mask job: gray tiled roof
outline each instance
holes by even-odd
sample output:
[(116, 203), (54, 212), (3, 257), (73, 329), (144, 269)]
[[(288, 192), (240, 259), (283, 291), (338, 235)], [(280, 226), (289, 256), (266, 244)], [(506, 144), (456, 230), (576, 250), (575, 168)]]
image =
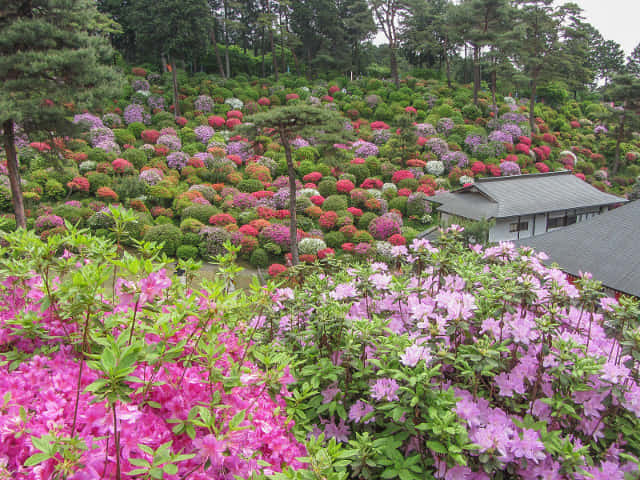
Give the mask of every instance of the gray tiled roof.
[(529, 246), (538, 251), (545, 252), (550, 258), (549, 262), (556, 262), (562, 270), (575, 276), (581, 272), (589, 272), (605, 285), (613, 289), (640, 297), (640, 201), (635, 201), (621, 207), (588, 220), (552, 232), (518, 241), (516, 244), (520, 246)]
[(473, 219), (487, 218), (503, 218), (541, 213), (610, 205), (627, 201), (622, 198), (602, 192), (567, 171), (549, 173), (478, 179), (473, 185), (445, 194), (436, 195), (432, 200), (443, 204), (437, 210)]

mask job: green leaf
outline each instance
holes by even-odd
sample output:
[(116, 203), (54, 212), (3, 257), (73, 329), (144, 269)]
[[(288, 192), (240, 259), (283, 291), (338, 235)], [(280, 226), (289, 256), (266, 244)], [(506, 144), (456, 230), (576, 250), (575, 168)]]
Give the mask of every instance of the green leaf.
[(25, 460), (24, 465), (26, 467), (33, 466), (43, 462), (51, 458), (50, 454), (44, 453), (36, 453)]
[(435, 441), (430, 440), (426, 442), (427, 447), (437, 453), (443, 454), (447, 454), (447, 450), (445, 446), (440, 443), (441, 442)]

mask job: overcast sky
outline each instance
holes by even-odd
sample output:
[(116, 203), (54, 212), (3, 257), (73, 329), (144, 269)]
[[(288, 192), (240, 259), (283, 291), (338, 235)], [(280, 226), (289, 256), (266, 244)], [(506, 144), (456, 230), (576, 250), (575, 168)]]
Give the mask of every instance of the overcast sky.
[[(572, 0), (584, 10), (583, 14), (586, 20), (599, 30), (603, 37), (608, 40), (613, 40), (620, 44), (627, 55), (640, 43), (640, 0)], [(556, 0), (556, 4), (568, 3), (565, 1), (560, 1)]]
[[(586, 20), (599, 30), (603, 37), (608, 40), (613, 40), (620, 44), (627, 55), (640, 43), (640, 0), (572, 0), (584, 10), (583, 14)], [(380, 31), (373, 42), (377, 44), (386, 43), (386, 39)], [(557, 5), (566, 3), (570, 0), (556, 0)]]

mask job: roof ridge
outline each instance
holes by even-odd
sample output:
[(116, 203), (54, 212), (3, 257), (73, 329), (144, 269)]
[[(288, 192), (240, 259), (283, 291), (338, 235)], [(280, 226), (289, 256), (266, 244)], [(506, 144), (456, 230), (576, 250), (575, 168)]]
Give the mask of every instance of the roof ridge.
[(474, 183), (487, 183), (491, 182), (513, 180), (527, 178), (536, 178), (552, 176), (557, 176), (562, 175), (571, 174), (572, 172), (568, 170), (562, 170), (558, 171), (542, 173), (537, 173), (516, 175), (495, 177), (486, 177), (477, 179)]

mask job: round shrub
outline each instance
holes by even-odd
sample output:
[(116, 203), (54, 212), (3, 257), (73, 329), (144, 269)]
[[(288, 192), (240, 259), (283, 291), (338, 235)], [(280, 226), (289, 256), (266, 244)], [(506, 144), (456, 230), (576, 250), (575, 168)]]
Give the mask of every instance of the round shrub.
[(318, 190), (321, 196), (326, 198), (337, 193), (337, 189), (336, 185), (337, 181), (333, 178), (326, 178), (322, 179), (318, 185)]
[(348, 200), (346, 196), (340, 195), (331, 195), (326, 198), (321, 207), (325, 211), (334, 211), (338, 212), (346, 210), (348, 206)]
[(325, 249), (327, 246), (323, 240), (315, 238), (305, 238), (300, 241), (298, 245), (299, 253), (302, 255), (317, 255), (318, 251)]
[(340, 247), (343, 243), (347, 242), (346, 241), (346, 237), (342, 232), (336, 231), (325, 233), (324, 238), (325, 243), (326, 242), (327, 246), (335, 249)]
[(269, 254), (262, 248), (256, 248), (251, 254), (249, 261), (252, 266), (257, 267), (266, 268), (269, 264)]
[(193, 205), (188, 207), (187, 207), (182, 211), (181, 215), (183, 219), (193, 218), (206, 225), (209, 223), (209, 219), (213, 216), (219, 213), (219, 209), (211, 205)]
[(371, 221), (368, 227), (369, 232), (376, 240), (386, 240), (393, 235), (401, 233), (401, 222), (394, 216), (390, 214), (385, 214)]
[(178, 247), (176, 251), (176, 257), (182, 260), (195, 259), (198, 257), (199, 253), (197, 246), (183, 244)]
[(242, 192), (251, 193), (259, 191), (264, 189), (263, 184), (259, 180), (255, 179), (247, 178), (249, 179), (244, 179), (237, 184), (237, 188)]
[(185, 232), (183, 236), (183, 245), (192, 245), (197, 247), (199, 246), (201, 242), (201, 238), (199, 234), (190, 232)]
[(396, 209), (402, 213), (404, 215), (406, 214), (407, 210), (407, 197), (403, 196), (399, 196), (394, 198), (389, 201), (389, 209)]
[(169, 256), (174, 256), (178, 247), (182, 244), (182, 233), (179, 228), (172, 224), (165, 224), (163, 225), (157, 225), (150, 228), (144, 236), (144, 240), (159, 243), (163, 242), (162, 252)]
[(58, 200), (64, 197), (65, 193), (65, 189), (63, 185), (58, 181), (53, 179), (49, 179), (45, 184), (44, 192), (47, 197), (53, 200)]
[(418, 180), (417, 180), (413, 178), (406, 178), (401, 180), (400, 180), (397, 185), (398, 189), (401, 189), (406, 188), (410, 190), (415, 191), (417, 188), (419, 184)]
[(357, 225), (359, 229), (363, 230), (367, 230), (371, 221), (378, 217), (377, 216), (376, 214), (372, 212), (365, 212), (359, 219)]
[(352, 242), (357, 244), (360, 243), (373, 243), (374, 239), (370, 233), (366, 231), (362, 230), (359, 230), (359, 231), (355, 233), (353, 237)]
[(359, 185), (367, 178), (372, 174), (369, 168), (366, 164), (352, 164), (347, 168), (347, 172), (355, 177), (356, 181), (355, 183)]

